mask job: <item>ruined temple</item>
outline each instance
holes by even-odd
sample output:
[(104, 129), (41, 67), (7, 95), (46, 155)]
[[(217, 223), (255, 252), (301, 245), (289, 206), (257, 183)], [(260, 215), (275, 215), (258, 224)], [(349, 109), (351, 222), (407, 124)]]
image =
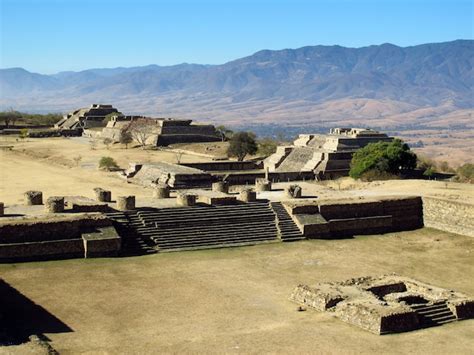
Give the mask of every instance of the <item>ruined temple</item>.
[(55, 124), (55, 129), (85, 129), (95, 127), (100, 127), (105, 126), (104, 120), (107, 115), (111, 113), (118, 113), (118, 110), (111, 105), (105, 104), (93, 104), (88, 108), (81, 108), (71, 112), (63, 116), (61, 120)]
[(265, 161), (265, 165), (272, 172), (313, 172), (320, 178), (333, 178), (348, 175), (350, 168), (350, 163), (354, 152), (370, 143), (381, 141), (391, 142), (393, 138), (386, 135), (370, 129), (358, 128), (333, 128), (328, 135), (316, 134), (302, 134), (289, 146), (282, 146), (278, 147), (276, 152)]
[(103, 130), (101, 136), (103, 138), (109, 138), (115, 141), (119, 141), (122, 133), (128, 130), (132, 132), (136, 129), (144, 129), (151, 133), (147, 139), (147, 144), (159, 146), (167, 146), (171, 144), (182, 143), (213, 142), (222, 140), (220, 136), (213, 125), (192, 123), (192, 120), (184, 120), (169, 118), (154, 118), (138, 116), (118, 116), (111, 119)]

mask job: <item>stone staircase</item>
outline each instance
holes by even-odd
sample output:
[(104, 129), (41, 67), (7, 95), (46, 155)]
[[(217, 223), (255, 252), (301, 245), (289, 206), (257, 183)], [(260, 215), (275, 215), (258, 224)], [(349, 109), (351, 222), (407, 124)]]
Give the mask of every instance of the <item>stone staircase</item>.
[(284, 207), (281, 202), (272, 202), (271, 207), (275, 213), (277, 217), (277, 224), (281, 240), (285, 242), (294, 241), (305, 239), (303, 235), (300, 230)]
[[(169, 251), (188, 250), (234, 246), (252, 245), (265, 242), (278, 242), (278, 231), (275, 215), (269, 203), (253, 203), (234, 205), (210, 206), (201, 206), (155, 209), (143, 209), (124, 213), (127, 219), (119, 219), (115, 216), (111, 217), (118, 223), (123, 224), (129, 237), (125, 238), (133, 246), (139, 246), (144, 249), (150, 248), (162, 252)], [(135, 245), (130, 241), (135, 238)]]
[(437, 304), (428, 305), (424, 304), (410, 305), (411, 308), (420, 316), (422, 324), (425, 327), (435, 326), (444, 324), (452, 322), (457, 320), (457, 318), (453, 312), (448, 308), (447, 302), (435, 303)]
[(137, 233), (137, 227), (142, 225), (142, 223), (138, 218), (134, 210), (129, 212), (117, 212), (107, 213), (107, 215), (112, 221), (118, 233), (122, 239), (122, 245), (120, 255), (125, 256), (131, 256), (151, 254), (156, 252), (153, 241), (146, 237)]

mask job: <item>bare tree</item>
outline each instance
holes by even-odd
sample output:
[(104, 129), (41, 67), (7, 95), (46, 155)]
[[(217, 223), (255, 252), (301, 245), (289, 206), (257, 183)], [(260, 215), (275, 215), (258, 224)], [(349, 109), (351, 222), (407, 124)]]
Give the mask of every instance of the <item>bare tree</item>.
[(156, 127), (156, 123), (149, 119), (138, 119), (131, 122), (127, 130), (138, 144), (143, 147), (146, 145), (150, 137), (157, 133), (155, 131)]
[(180, 164), (181, 163), (181, 159), (183, 154), (184, 153), (180, 151), (176, 151), (175, 153), (177, 164)]

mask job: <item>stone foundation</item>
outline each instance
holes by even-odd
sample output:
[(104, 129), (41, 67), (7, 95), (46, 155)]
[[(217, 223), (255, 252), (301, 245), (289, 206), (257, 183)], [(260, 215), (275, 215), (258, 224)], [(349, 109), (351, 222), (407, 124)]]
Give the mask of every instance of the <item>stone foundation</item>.
[(118, 197), (117, 198), (117, 209), (121, 211), (134, 210), (135, 208), (135, 196), (120, 196)]
[(60, 196), (52, 196), (47, 199), (46, 204), (46, 211), (50, 213), (60, 213), (64, 212), (64, 197)]
[(95, 188), (94, 191), (96, 196), (96, 200), (100, 202), (112, 202), (111, 191), (105, 190), (101, 188)]
[(376, 334), (382, 334), (404, 332), (463, 319), (474, 318), (474, 300), (460, 293), (431, 286), (415, 280), (395, 275), (387, 275), (379, 277), (366, 277), (331, 283), (321, 283), (312, 287), (305, 285), (298, 285), (289, 298), (302, 305), (321, 311), (326, 311), (340, 319)]
[(24, 194), (26, 206), (27, 205), (42, 205), (43, 203), (43, 196), (41, 191), (28, 191)]
[(170, 191), (169, 187), (165, 186), (155, 186), (153, 190), (153, 197), (158, 199), (162, 199), (169, 198), (170, 196)]
[(220, 182), (216, 182), (212, 184), (212, 191), (217, 192), (228, 193), (229, 191), (229, 185), (227, 182), (221, 181)]
[(193, 194), (181, 193), (177, 195), (177, 204), (181, 206), (194, 206), (196, 203), (197, 196)]
[(243, 189), (239, 194), (239, 200), (243, 201), (244, 202), (254, 202), (258, 199), (256, 197), (256, 192), (250, 189)]
[(266, 179), (262, 179), (258, 178), (255, 182), (255, 188), (257, 192), (271, 191), (272, 187), (272, 182)]

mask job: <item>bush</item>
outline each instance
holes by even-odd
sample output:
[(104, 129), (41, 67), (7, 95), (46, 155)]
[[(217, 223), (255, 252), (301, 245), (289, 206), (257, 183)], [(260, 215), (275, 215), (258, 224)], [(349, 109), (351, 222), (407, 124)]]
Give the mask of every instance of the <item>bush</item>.
[(99, 169), (104, 170), (110, 171), (113, 170), (118, 169), (118, 165), (114, 159), (110, 157), (102, 157), (99, 162)]
[(277, 141), (274, 140), (269, 138), (261, 139), (258, 143), (258, 153), (261, 155), (266, 157), (271, 155), (276, 152), (277, 146)]
[(384, 173), (392, 175), (398, 175), (401, 169), (413, 169), (416, 167), (417, 157), (410, 149), (408, 145), (404, 143), (399, 139), (395, 139), (391, 142), (383, 142), (371, 143), (355, 152), (351, 162), (350, 176), (355, 179), (359, 179), (366, 173), (373, 171), (369, 174), (376, 176), (377, 172), (382, 175)]

